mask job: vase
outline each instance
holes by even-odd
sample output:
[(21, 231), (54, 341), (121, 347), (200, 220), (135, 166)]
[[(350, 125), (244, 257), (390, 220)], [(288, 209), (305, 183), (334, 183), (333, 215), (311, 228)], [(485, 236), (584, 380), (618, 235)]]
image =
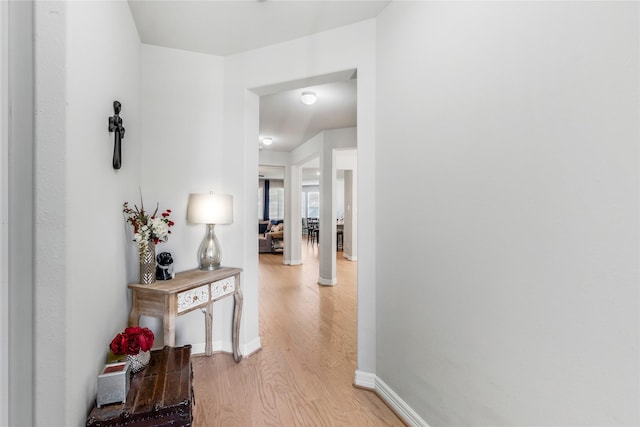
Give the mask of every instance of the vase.
[(140, 262), (140, 268), (139, 283), (144, 284), (153, 284), (156, 280), (156, 275), (155, 273), (156, 267), (155, 244), (152, 242), (148, 242), (148, 244), (140, 248), (139, 260)]
[(129, 361), (130, 365), (131, 372), (134, 373), (138, 372), (145, 368), (149, 364), (150, 360), (150, 350), (144, 351), (140, 350), (138, 354), (134, 355), (127, 355), (127, 360)]

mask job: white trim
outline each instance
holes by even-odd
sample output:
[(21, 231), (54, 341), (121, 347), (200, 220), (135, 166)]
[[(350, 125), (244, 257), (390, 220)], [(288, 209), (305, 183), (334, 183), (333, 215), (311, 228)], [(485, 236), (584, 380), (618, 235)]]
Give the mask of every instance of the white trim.
[(334, 286), (337, 282), (337, 280), (335, 279), (329, 279), (319, 278), (318, 280), (318, 284), (324, 286)]
[(241, 354), (243, 357), (247, 357), (260, 350), (261, 348), (261, 342), (259, 337), (258, 337), (253, 340), (241, 346)]
[(356, 370), (354, 378), (354, 384), (359, 387), (368, 389), (375, 390), (375, 385), (376, 375), (372, 373)]
[[(244, 345), (240, 345), (240, 352), (241, 356), (245, 357), (250, 355), (261, 349), (261, 343), (259, 338), (257, 338)], [(212, 341), (212, 353), (224, 353), (233, 354), (232, 342), (224, 342), (220, 340), (216, 341)], [(198, 343), (192, 344), (191, 355), (205, 355), (205, 342)]]
[[(233, 354), (233, 351), (231, 343), (222, 344), (224, 343), (220, 340), (216, 341), (212, 341), (212, 353), (220, 353), (220, 352)], [(198, 343), (192, 344), (191, 354), (196, 355), (205, 355), (205, 343), (201, 342), (202, 343)]]
[[(205, 343), (195, 343), (197, 344), (192, 344), (191, 353), (193, 355), (204, 355), (205, 351)], [(212, 352), (213, 350), (213, 344), (212, 346)]]
[(356, 369), (354, 377), (354, 385), (363, 388), (374, 391), (405, 423), (412, 427), (429, 427), (426, 421), (419, 416), (415, 411), (382, 380), (373, 373), (357, 370)]
[(346, 254), (344, 254), (343, 257), (348, 260), (351, 261), (357, 261), (357, 256), (353, 256)]
[(429, 427), (426, 421), (421, 418), (412, 408), (389, 387), (386, 383), (376, 376), (375, 381), (375, 391), (396, 413), (400, 418), (410, 426), (423, 427)]
[(302, 260), (284, 260), (284, 262), (282, 262), (286, 265), (302, 265)]
[(9, 350), (9, 330), (8, 326), (9, 322), (8, 287), (9, 283), (8, 274), (8, 139), (9, 110), (8, 103), (9, 96), (8, 85), (8, 40), (9, 36), (8, 25), (8, 2), (0, 2), (0, 9), (0, 198), (1, 221), (0, 236), (0, 298), (1, 302), (0, 309), (0, 364), (0, 377), (4, 379), (0, 386), (0, 426), (9, 426), (8, 401)]

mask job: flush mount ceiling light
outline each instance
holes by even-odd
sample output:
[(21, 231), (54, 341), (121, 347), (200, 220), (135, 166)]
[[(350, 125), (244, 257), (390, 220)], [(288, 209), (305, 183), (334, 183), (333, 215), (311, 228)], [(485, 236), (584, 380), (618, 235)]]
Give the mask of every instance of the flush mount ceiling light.
[(269, 137), (266, 137), (262, 139), (262, 143), (267, 146), (272, 144), (273, 140), (273, 139)]
[(311, 105), (315, 103), (317, 99), (316, 92), (306, 91), (302, 93), (301, 97), (301, 101), (306, 105)]

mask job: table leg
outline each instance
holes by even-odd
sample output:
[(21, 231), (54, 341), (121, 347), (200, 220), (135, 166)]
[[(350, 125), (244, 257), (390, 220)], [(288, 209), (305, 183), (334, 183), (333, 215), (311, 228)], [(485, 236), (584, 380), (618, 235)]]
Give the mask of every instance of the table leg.
[(137, 307), (137, 303), (134, 295), (131, 308), (128, 319), (128, 326), (130, 327), (139, 325), (140, 315), (138, 312)]
[(136, 291), (133, 291), (131, 295), (131, 310), (129, 313), (129, 324), (126, 326), (138, 326), (140, 323), (140, 315), (138, 312), (138, 299), (136, 293)]
[(238, 279), (237, 290), (234, 296), (234, 301), (233, 326), (232, 334), (233, 342), (233, 349), (234, 359), (237, 363), (242, 359), (239, 350), (239, 335), (240, 323), (242, 311), (243, 297), (239, 285), (239, 277)]
[(163, 322), (164, 344), (166, 346), (175, 347), (175, 324), (177, 309), (177, 295), (167, 296), (166, 302), (166, 307), (163, 318)]
[(205, 356), (212, 356), (212, 328), (213, 306), (213, 302), (210, 302), (207, 307), (203, 309), (205, 317)]

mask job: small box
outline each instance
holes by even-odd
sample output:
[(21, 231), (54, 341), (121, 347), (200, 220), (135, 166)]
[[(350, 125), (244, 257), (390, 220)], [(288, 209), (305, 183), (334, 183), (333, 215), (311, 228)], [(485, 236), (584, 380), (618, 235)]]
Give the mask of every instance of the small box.
[(125, 403), (130, 385), (130, 366), (129, 361), (122, 361), (124, 362), (110, 363), (106, 365), (98, 376), (97, 393), (97, 407), (99, 408), (106, 404), (117, 403)]

